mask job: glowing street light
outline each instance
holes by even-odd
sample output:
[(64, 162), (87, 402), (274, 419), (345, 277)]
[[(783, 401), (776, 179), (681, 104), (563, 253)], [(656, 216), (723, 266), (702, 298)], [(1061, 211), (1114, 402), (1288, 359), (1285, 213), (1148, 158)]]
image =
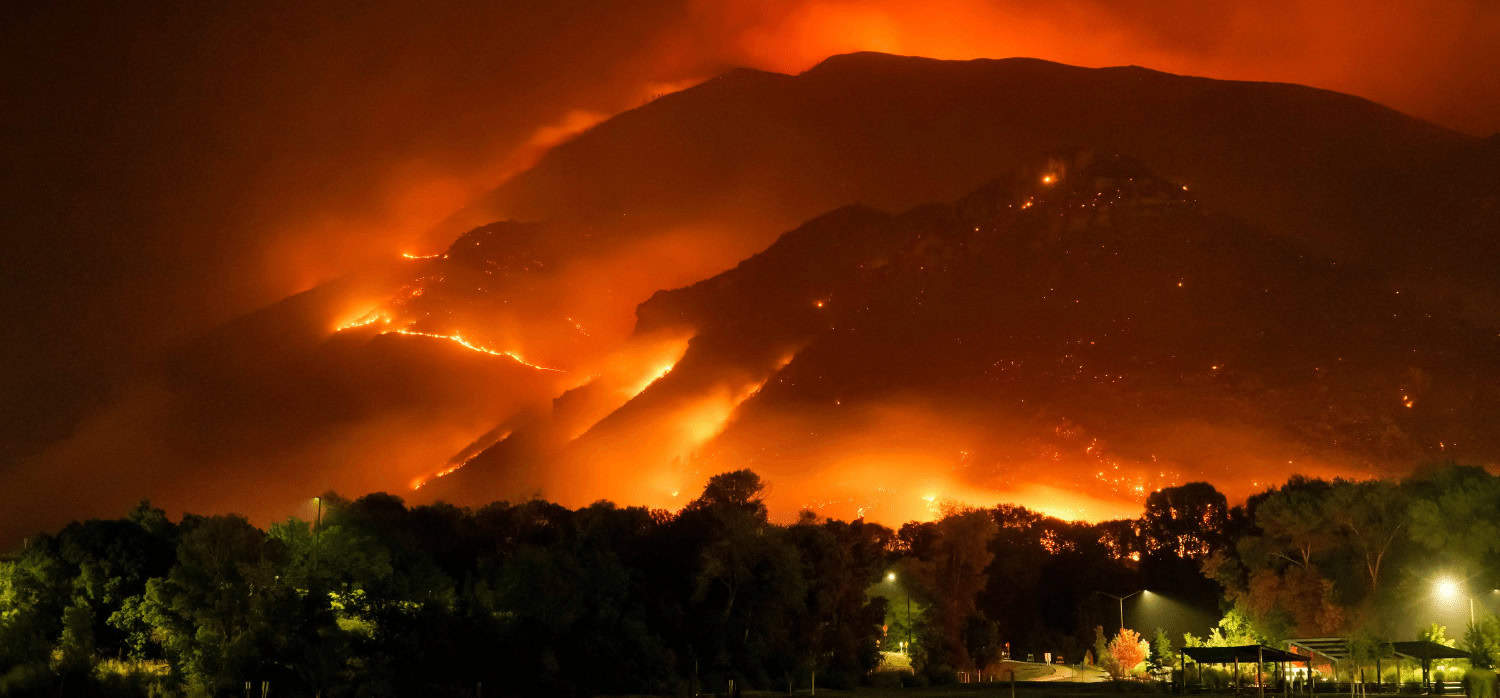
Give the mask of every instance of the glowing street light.
[[(906, 598), (906, 610), (905, 621), (907, 632), (907, 639), (903, 646), (903, 651), (909, 652), (909, 648), (911, 641), (910, 594), (909, 589), (903, 588)], [(889, 571), (886, 576), (886, 582), (894, 584), (897, 578), (895, 571)]]
[(1132, 597), (1149, 593), (1147, 589), (1142, 589), (1135, 592), (1121, 596), (1101, 591), (1096, 591), (1093, 593), (1117, 600), (1119, 604), (1119, 625), (1120, 629), (1124, 629), (1123, 605), (1123, 601)]
[(1457, 580), (1445, 577), (1437, 580), (1434, 584), (1434, 593), (1440, 599), (1452, 602), (1462, 598), (1467, 599), (1471, 626), (1475, 624), (1475, 615), (1473, 598), (1464, 592), (1463, 588)]

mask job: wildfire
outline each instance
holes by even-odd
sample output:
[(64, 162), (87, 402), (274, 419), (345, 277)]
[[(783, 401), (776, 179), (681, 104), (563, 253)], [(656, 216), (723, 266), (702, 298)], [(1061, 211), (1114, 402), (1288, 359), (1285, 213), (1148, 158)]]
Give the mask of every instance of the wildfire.
[[(458, 334), (444, 334), (415, 330), (408, 328), (397, 328), (393, 329), (382, 329), (378, 334), (382, 335), (391, 334), (420, 337), (442, 340), (455, 344), (469, 350), (493, 356), (508, 358), (526, 367), (540, 371), (565, 373), (565, 370), (541, 365), (528, 360), (516, 352), (496, 349), (477, 344)], [(378, 325), (389, 325), (393, 318), (377, 308), (335, 327), (335, 333)]]
[(418, 478), (412, 482), (411, 489), (415, 491), (421, 489), (432, 480), (445, 477), (459, 470), (468, 463), (467, 459), (466, 461), (456, 464), (447, 467), (434, 473), (430, 476), (425, 478)]
[(641, 382), (629, 392), (633, 396), (638, 395), (648, 387), (667, 375), (675, 368), (676, 360), (661, 365), (651, 372), (644, 376)]
[(408, 329), (396, 329), (383, 332), (380, 334), (397, 334), (411, 336), (423, 337), (451, 342), (469, 350), (494, 356), (508, 358), (529, 368), (541, 371), (564, 373), (563, 369), (553, 368), (533, 363), (516, 353), (511, 351), (497, 350), (473, 343), (458, 334), (447, 335)]
[(340, 332), (364, 327), (379, 323), (383, 323), (388, 324), (391, 319), (379, 310), (371, 310), (335, 328), (335, 332)]
[(420, 255), (404, 252), (400, 254), (404, 259), (411, 260), (422, 260), (445, 259), (449, 256), (445, 253), (438, 253), (427, 255)]
[(1055, 174), (1044, 174), (1040, 181), (1045, 185), (1051, 185), (1057, 181)]

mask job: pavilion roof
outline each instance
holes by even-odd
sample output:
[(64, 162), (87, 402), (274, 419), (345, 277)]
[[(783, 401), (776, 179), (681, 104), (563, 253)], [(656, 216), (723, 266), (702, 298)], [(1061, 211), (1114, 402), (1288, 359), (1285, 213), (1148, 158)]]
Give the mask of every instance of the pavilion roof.
[[(1427, 640), (1387, 642), (1381, 649), (1384, 656), (1397, 655), (1422, 660), (1468, 658), (1469, 652)], [(1322, 655), (1334, 660), (1345, 660), (1351, 655), (1349, 639), (1338, 637), (1306, 638), (1289, 640), (1288, 645), (1293, 648)]]
[(1287, 646), (1300, 650), (1319, 654), (1334, 660), (1342, 660), (1349, 657), (1350, 651), (1348, 639), (1341, 637), (1325, 637), (1321, 638), (1303, 638), (1288, 640)]
[(1418, 659), (1442, 659), (1467, 658), (1471, 655), (1467, 651), (1426, 640), (1395, 642), (1390, 643), (1394, 651), (1399, 654)]
[(1251, 644), (1231, 647), (1187, 647), (1182, 650), (1186, 656), (1199, 663), (1218, 664), (1232, 663), (1236, 661), (1254, 663), (1258, 661), (1273, 662), (1295, 661), (1300, 662), (1307, 661), (1312, 658), (1307, 655), (1294, 653), (1268, 646)]

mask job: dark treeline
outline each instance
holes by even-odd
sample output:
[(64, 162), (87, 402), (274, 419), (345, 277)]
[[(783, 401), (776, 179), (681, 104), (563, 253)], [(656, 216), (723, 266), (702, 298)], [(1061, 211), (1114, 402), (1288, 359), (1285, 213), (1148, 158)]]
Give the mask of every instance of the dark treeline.
[[(1116, 602), (1095, 593), (1123, 594), (1144, 587), (1176, 606), (1226, 614), (1204, 643), (1343, 633), (1407, 640), (1418, 631), (1406, 600), (1440, 567), (1470, 581), (1494, 574), (1500, 543), (1500, 480), (1477, 468), (1448, 466), (1397, 483), (1293, 480), (1234, 509), (1209, 484), (1193, 483), (1152, 493), (1139, 520), (1071, 524), (1014, 506), (951, 510), (937, 520), (890, 529), (873, 523), (823, 520), (808, 512), (788, 526), (768, 522), (760, 478), (747, 470), (718, 475), (680, 512), (617, 507), (604, 501), (575, 511), (542, 500), (465, 509), (442, 504), (408, 508), (398, 497), (378, 493), (350, 501), (326, 494), (315, 522), (291, 519), (262, 531), (239, 516), (186, 516), (176, 524), (145, 502), (123, 519), (76, 522), (54, 535), (36, 536), (0, 564), (0, 695), (242, 695), (247, 681), (286, 696), (488, 695), (680, 694), (738, 686), (772, 689), (859, 685), (909, 637), (916, 681), (945, 681), (959, 671), (984, 670), (1008, 648), (1014, 657), (1053, 652), (1077, 663), (1119, 622)], [(1158, 665), (1170, 657), (1170, 639), (1157, 639)], [(1130, 618), (1126, 624), (1148, 630), (1165, 622)]]

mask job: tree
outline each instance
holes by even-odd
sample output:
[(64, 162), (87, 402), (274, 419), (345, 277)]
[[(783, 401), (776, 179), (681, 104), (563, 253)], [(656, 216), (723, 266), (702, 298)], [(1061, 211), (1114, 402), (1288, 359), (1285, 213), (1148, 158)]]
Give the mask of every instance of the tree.
[(1161, 628), (1157, 627), (1152, 644), (1150, 658), (1151, 668), (1156, 671), (1169, 670), (1177, 664), (1177, 658), (1172, 646), (1171, 640), (1167, 632)]
[(1203, 482), (1193, 482), (1181, 486), (1164, 488), (1148, 496), (1142, 520), (1145, 545), (1148, 551), (1158, 554), (1170, 554), (1181, 558), (1202, 559), (1222, 545), (1222, 536), (1229, 509), (1226, 498), (1211, 485)]
[(63, 613), (63, 630), (58, 641), (60, 660), (60, 669), (64, 674), (85, 675), (93, 668), (95, 660), (95, 651), (93, 627), (93, 613), (87, 601), (81, 597), (76, 597)]
[(1107, 666), (1113, 678), (1120, 679), (1133, 675), (1140, 664), (1145, 661), (1149, 653), (1149, 644), (1134, 630), (1122, 627), (1108, 643), (1107, 651), (1111, 661)]
[(1494, 575), (1500, 568), (1500, 508), (1494, 505), (1500, 498), (1500, 479), (1477, 467), (1449, 464), (1423, 471), (1404, 484), (1414, 493), (1409, 509), (1411, 538), (1444, 564)]
[(1184, 636), (1184, 647), (1226, 647), (1265, 643), (1266, 638), (1257, 633), (1248, 617), (1236, 610), (1232, 609), (1219, 620), (1206, 638), (1200, 638), (1189, 633)]
[(780, 529), (769, 525), (763, 498), (764, 485), (755, 473), (743, 470), (711, 477), (702, 495), (688, 505), (677, 521), (679, 527), (689, 527), (697, 540), (690, 608), (699, 618), (697, 637), (691, 646), (692, 655), (710, 670), (714, 681), (725, 685), (730, 678), (769, 686), (772, 677), (798, 671), (797, 663), (807, 661), (807, 653), (792, 631), (802, 614), (807, 585), (797, 551)]
[(153, 579), (147, 584), (145, 617), (156, 628), (167, 655), (193, 688), (213, 694), (229, 691), (245, 679), (266, 679), (276, 649), (292, 634), (283, 626), (296, 615), (287, 611), (292, 599), (278, 580), (281, 546), (268, 543), (264, 534), (239, 515), (185, 519), (177, 563), (166, 578)]
[(805, 651), (813, 658), (812, 667), (828, 680), (820, 679), (818, 684), (832, 687), (853, 687), (880, 662), (877, 645), (888, 606), (887, 598), (867, 593), (869, 589), (886, 590), (884, 575), (889, 566), (887, 549), (894, 534), (888, 528), (858, 520), (848, 523), (805, 517), (787, 531), (802, 560), (802, 575), (807, 582), (806, 608), (798, 621), (796, 635), (805, 640)]
[(55, 539), (39, 535), (29, 543), (14, 561), (0, 561), (0, 667), (25, 666), (45, 666), (49, 660), (52, 646), (62, 631), (61, 615), (71, 599), (69, 574), (65, 564), (56, 553)]
[(1382, 567), (1391, 549), (1397, 542), (1407, 523), (1408, 498), (1396, 484), (1387, 481), (1372, 480), (1360, 482), (1336, 481), (1325, 503), (1326, 518), (1344, 531), (1359, 552), (1372, 594), (1378, 590)]
[(1296, 474), (1279, 489), (1264, 497), (1253, 509), (1254, 523), (1263, 531), (1271, 553), (1305, 569), (1311, 568), (1314, 555), (1332, 540), (1332, 524), (1328, 521), (1325, 501), (1330, 485), (1322, 480), (1310, 480)]
[(1484, 669), (1490, 669), (1500, 663), (1500, 619), (1493, 615), (1489, 615), (1469, 625), (1464, 636), (1464, 645), (1470, 656), (1471, 666)]
[(1095, 626), (1094, 631), (1093, 653), (1096, 666), (1102, 668), (1113, 677), (1118, 673), (1117, 665), (1109, 649), (1109, 642), (1104, 633), (1102, 626)]
[(902, 536), (911, 547), (911, 556), (907, 568), (912, 590), (920, 597), (926, 609), (923, 620), (923, 643), (919, 648), (919, 658), (925, 668), (937, 674), (973, 668), (962, 634), (970, 616), (977, 612), (976, 598), (988, 581), (986, 571), (994, 556), (988, 546), (998, 529), (987, 510), (956, 509), (948, 512), (936, 523), (902, 527)]
[(750, 519), (766, 520), (767, 512), (763, 497), (765, 485), (758, 475), (749, 470), (739, 470), (711, 477), (700, 497), (689, 504), (687, 509), (694, 510), (731, 509), (738, 510)]
[(1418, 630), (1418, 639), (1450, 647), (1454, 646), (1454, 641), (1446, 637), (1447, 627), (1435, 622), (1429, 626)]

